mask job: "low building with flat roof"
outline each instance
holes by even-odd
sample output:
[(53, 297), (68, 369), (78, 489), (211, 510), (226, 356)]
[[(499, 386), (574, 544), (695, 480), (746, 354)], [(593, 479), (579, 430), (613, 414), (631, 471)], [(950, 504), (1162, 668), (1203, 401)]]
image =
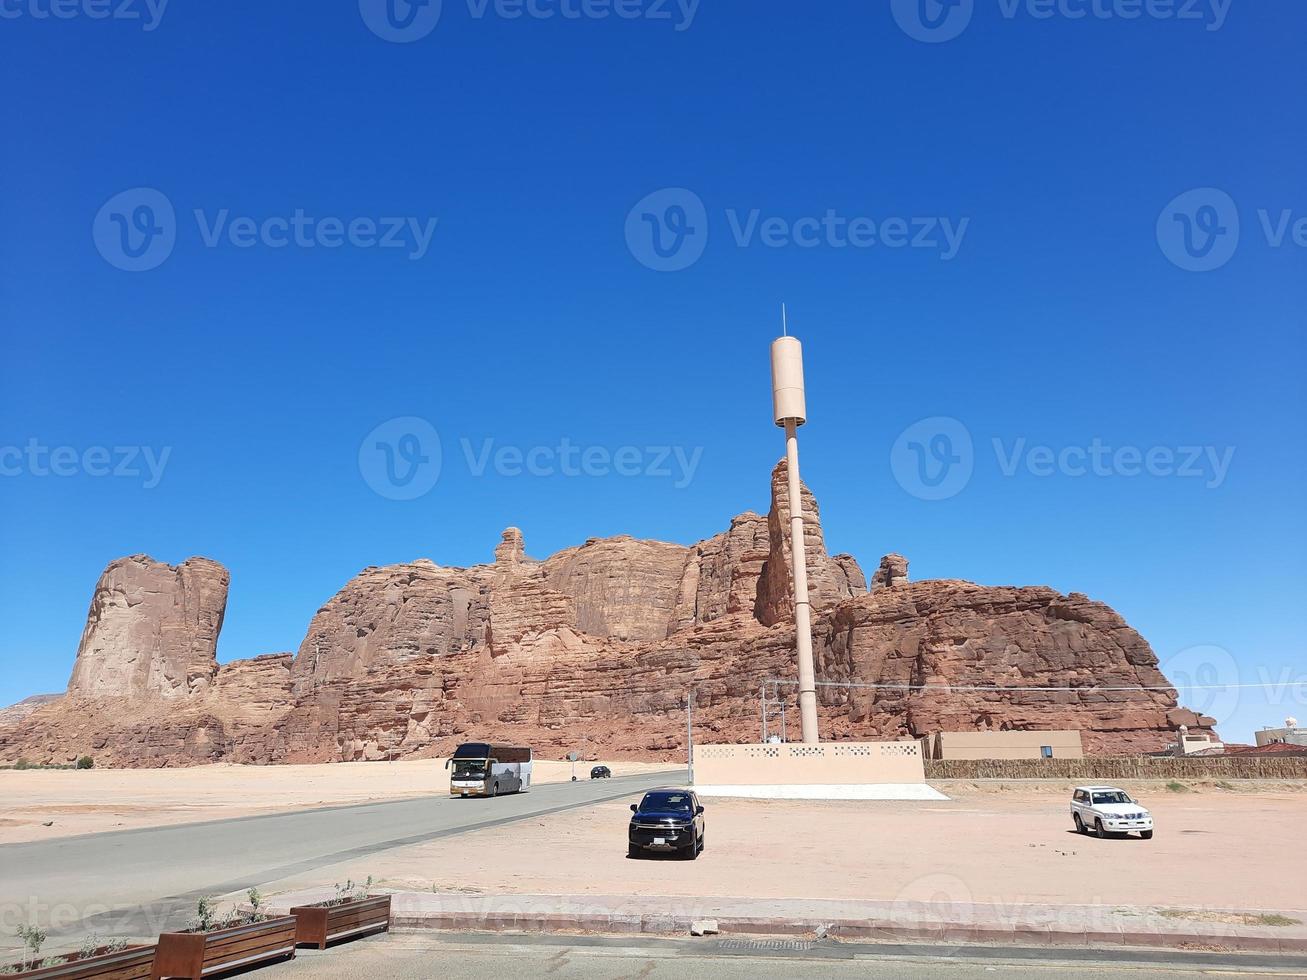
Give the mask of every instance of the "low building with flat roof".
[(1029, 730), (1021, 731), (936, 732), (931, 741), (931, 759), (950, 760), (1070, 758), (1083, 758), (1084, 754), (1080, 731), (1076, 730), (1043, 731)]
[(1285, 727), (1277, 728), (1264, 728), (1255, 732), (1256, 746), (1262, 746), (1280, 743), (1299, 746), (1307, 746), (1307, 728), (1299, 727), (1294, 719), (1287, 719)]

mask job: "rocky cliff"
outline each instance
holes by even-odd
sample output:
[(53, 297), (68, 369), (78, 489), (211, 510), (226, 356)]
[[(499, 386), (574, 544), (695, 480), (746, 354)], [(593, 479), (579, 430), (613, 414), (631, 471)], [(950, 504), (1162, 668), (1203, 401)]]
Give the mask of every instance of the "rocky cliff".
[[(89, 752), (103, 765), (185, 765), (211, 761), (288, 762), (435, 756), (470, 738), (526, 740), (546, 757), (570, 751), (673, 758), (683, 751), (682, 721), (686, 691), (696, 691), (696, 727), (704, 740), (746, 741), (758, 738), (758, 690), (765, 681), (795, 677), (784, 463), (773, 471), (769, 514), (742, 513), (721, 533), (689, 547), (628, 537), (593, 539), (542, 560), (530, 557), (521, 530), (506, 529), (490, 563), (459, 569), (424, 560), (361, 571), (314, 615), (298, 651), (218, 665), (215, 654), (226, 600), (227, 572), (215, 562), (194, 558), (174, 568), (138, 555), (111, 563), (97, 586), (67, 696), (0, 724), (0, 760), (64, 761)], [(819, 690), (824, 737), (894, 738), (958, 729), (1081, 728), (1090, 752), (1121, 753), (1161, 748), (1178, 724), (1211, 725), (1160, 691), (1105, 692), (1106, 687), (1165, 686), (1149, 645), (1105, 604), (1039, 587), (987, 587), (959, 581), (909, 582), (907, 558), (888, 554), (869, 583), (851, 555), (828, 555), (816, 500), (804, 487), (805, 532), (818, 677), (848, 684)]]
[(206, 558), (192, 558), (175, 567), (157, 562), (142, 554), (116, 560), (107, 567), (96, 586), (68, 688), (70, 697), (118, 697), (135, 699), (182, 698), (204, 692), (216, 673), (216, 646), (225, 613), (229, 576), (224, 566)]

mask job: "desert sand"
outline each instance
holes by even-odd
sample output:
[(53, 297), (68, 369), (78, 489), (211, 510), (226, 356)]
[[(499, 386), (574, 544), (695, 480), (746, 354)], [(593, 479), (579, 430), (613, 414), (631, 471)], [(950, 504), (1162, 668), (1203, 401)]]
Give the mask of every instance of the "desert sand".
[[(217, 765), (172, 769), (0, 770), (0, 844), (51, 839), (64, 836), (255, 815), (308, 808), (414, 797), (449, 791), (444, 759), (277, 766)], [(593, 764), (608, 764), (615, 776), (668, 769), (668, 764), (625, 761), (586, 761), (575, 764), (578, 778), (586, 779)], [(533, 768), (533, 782), (546, 783), (571, 779), (571, 763), (536, 759)]]
[(374, 874), (382, 888), (475, 894), (635, 895), (1105, 905), (1300, 910), (1304, 908), (1302, 818), (1307, 797), (1303, 783), (1170, 791), (1160, 782), (1126, 784), (1126, 788), (1155, 813), (1156, 838), (1097, 839), (1073, 833), (1067, 797), (1058, 786), (948, 783), (949, 802), (829, 802), (706, 800), (706, 849), (698, 861), (626, 858), (627, 800), (397, 849), (269, 884), (272, 892)]

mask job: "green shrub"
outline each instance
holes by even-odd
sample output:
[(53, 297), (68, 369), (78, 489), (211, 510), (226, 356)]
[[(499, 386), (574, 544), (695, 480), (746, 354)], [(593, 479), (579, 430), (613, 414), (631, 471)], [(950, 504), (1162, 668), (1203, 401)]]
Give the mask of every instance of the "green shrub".
[(33, 764), (27, 758), (19, 758), (14, 767), (17, 770), (25, 770), (33, 768)]
[(1174, 780), (1166, 783), (1166, 789), (1171, 792), (1176, 793), (1186, 793), (1191, 791), (1187, 785)]
[(88, 770), (94, 768), (94, 761), (92, 757), (88, 755), (83, 755), (77, 759), (76, 768), (80, 770)]

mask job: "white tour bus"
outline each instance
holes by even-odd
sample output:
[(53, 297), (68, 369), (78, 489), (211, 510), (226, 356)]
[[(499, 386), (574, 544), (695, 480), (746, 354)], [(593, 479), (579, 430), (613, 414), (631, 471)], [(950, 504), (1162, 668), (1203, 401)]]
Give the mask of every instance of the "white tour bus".
[(532, 769), (532, 750), (527, 747), (475, 742), (461, 744), (446, 762), (446, 768), (451, 769), (450, 786), (451, 796), (495, 796), (501, 793), (518, 792), (529, 789)]

